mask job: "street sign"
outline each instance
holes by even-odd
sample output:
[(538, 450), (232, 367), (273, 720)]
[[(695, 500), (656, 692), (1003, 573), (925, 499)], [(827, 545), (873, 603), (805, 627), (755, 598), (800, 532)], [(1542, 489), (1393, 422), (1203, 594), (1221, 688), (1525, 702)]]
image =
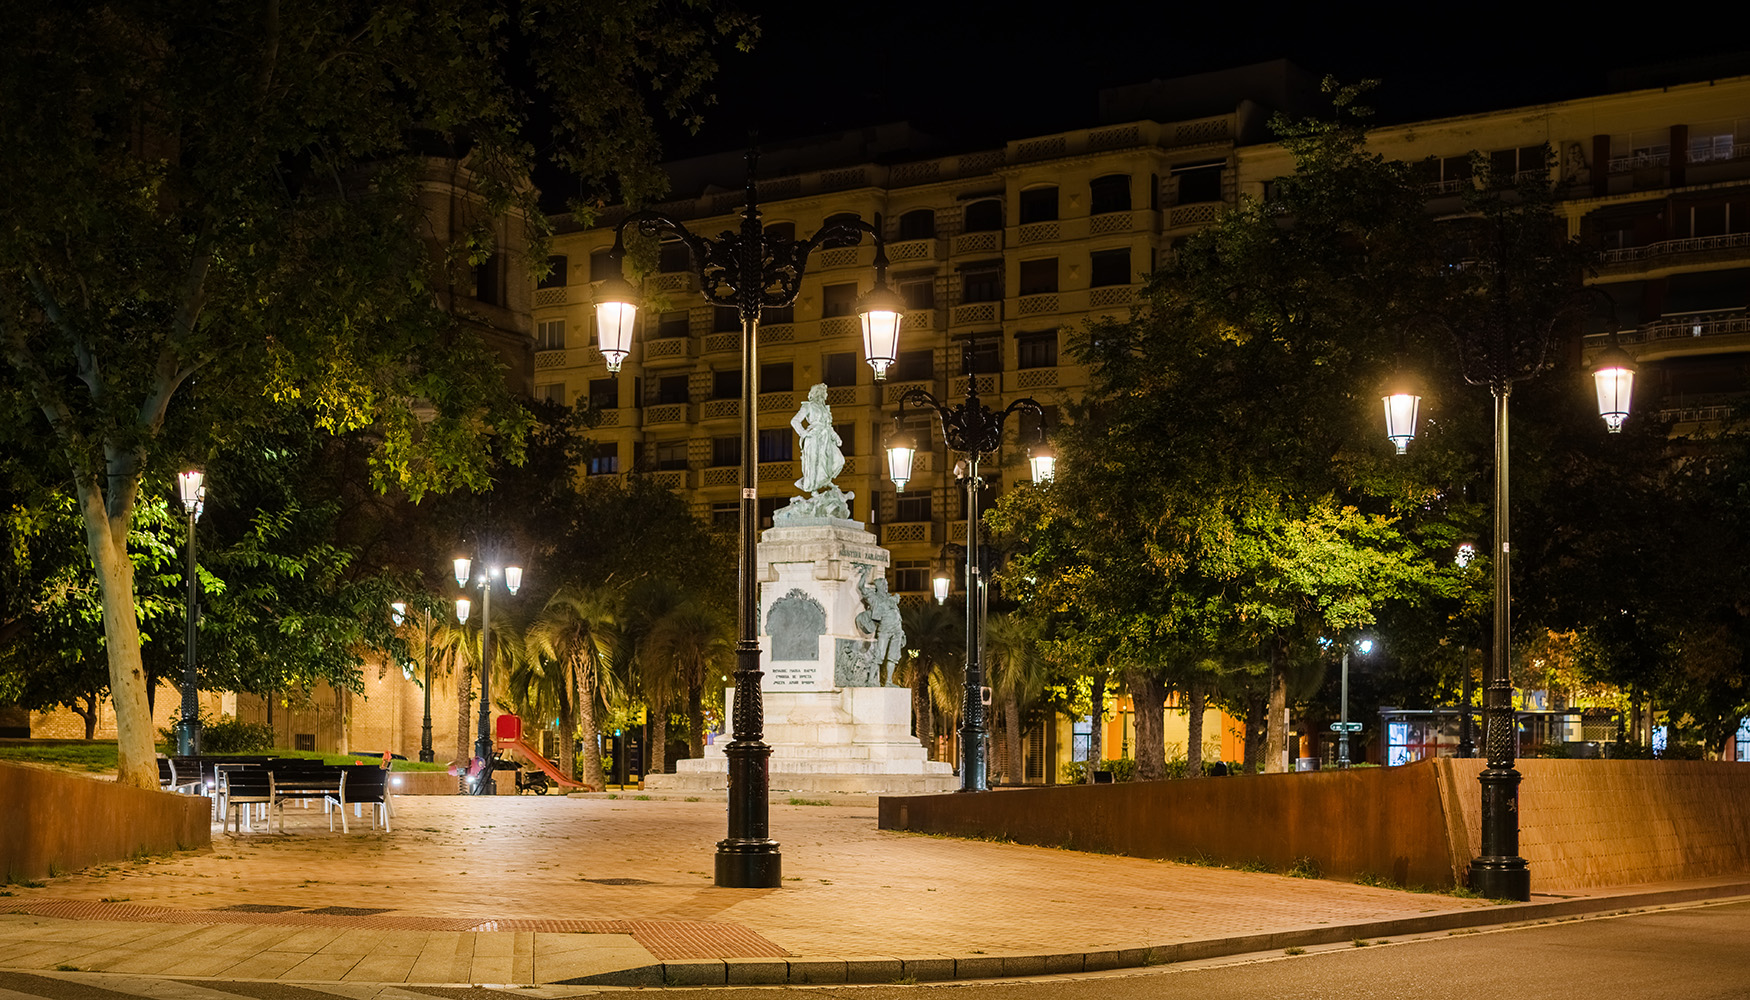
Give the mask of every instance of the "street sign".
[(1358, 722), (1342, 723), (1330, 723), (1330, 729), (1335, 732), (1360, 732), (1363, 728), (1362, 724)]

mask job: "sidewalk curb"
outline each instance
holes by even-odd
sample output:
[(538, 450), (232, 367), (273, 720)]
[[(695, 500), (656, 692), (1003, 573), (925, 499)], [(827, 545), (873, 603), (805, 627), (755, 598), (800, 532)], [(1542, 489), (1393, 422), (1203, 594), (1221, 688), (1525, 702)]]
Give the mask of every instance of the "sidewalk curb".
[(1292, 930), (1086, 952), (965, 956), (814, 956), (789, 959), (729, 959), (673, 961), (561, 981), (555, 985), (662, 986), (878, 984), (910, 979), (919, 982), (1072, 974), (1173, 964), (1182, 962), (1380, 937), (1523, 923), (1580, 915), (1603, 915), (1669, 905), (1750, 896), (1750, 881), (1715, 885), (1475, 908), (1416, 917), (1301, 928)]

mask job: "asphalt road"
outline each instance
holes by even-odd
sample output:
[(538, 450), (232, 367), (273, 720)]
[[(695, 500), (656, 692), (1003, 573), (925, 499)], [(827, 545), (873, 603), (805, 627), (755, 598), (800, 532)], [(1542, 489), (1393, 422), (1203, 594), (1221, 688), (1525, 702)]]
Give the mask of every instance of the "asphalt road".
[[(1431, 997), (1559, 997), (1563, 1000), (1716, 1000), (1750, 999), (1750, 902), (1741, 901), (1523, 927), (1464, 932), (1312, 949), (1302, 955), (1256, 955), (1160, 968), (1069, 977), (956, 984), (635, 990), (639, 995), (720, 1000), (806, 1000), (807, 995), (857, 1000), (1219, 1000), (1263, 997), (1302, 1000), (1426, 1000)], [(113, 975), (46, 975), (0, 971), (0, 1000), (46, 997), (56, 1000), (132, 1000), (136, 998), (218, 1000), (246, 997), (255, 1000), (418, 1000), (423, 997), (488, 1000), (493, 997), (556, 998), (632, 992), (624, 989), (551, 986), (498, 989), (175, 980)]]

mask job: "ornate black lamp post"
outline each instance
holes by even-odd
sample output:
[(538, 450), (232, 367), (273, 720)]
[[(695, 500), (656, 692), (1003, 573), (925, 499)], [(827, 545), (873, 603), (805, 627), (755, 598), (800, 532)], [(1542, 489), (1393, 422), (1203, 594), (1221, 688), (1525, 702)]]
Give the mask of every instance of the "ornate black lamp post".
[[(965, 471), (967, 608), (965, 686), (959, 733), (961, 792), (988, 791), (985, 744), (986, 732), (983, 697), (984, 677), (981, 653), (982, 591), (977, 539), (977, 492), (982, 485), (978, 468), (983, 456), (1000, 447), (1004, 422), (1015, 412), (1030, 412), (1040, 419), (1039, 440), (1030, 457), (1035, 482), (1051, 479), (1055, 459), (1045, 447), (1044, 408), (1030, 397), (1016, 400), (999, 413), (984, 405), (978, 396), (972, 345), (966, 345), (962, 356), (967, 389), (963, 403), (950, 409), (925, 389), (913, 388), (902, 394), (895, 426), (902, 426), (907, 404), (932, 409), (938, 417), (949, 449), (967, 454)], [(897, 489), (902, 491), (911, 478), (917, 443), (898, 433), (888, 446), (889, 474)], [(946, 596), (946, 585), (936, 589), (940, 600)]]
[[(424, 676), (424, 697), (421, 745), (419, 761), (430, 764), (435, 758), (432, 742), (431, 689), (431, 659), (430, 652), (431, 616), (428, 609), (421, 615), (422, 633), (422, 660)], [(394, 622), (398, 627), (404, 623), (407, 607), (406, 603), (397, 601), (392, 604)]]
[(895, 359), (903, 302), (886, 284), (887, 260), (882, 236), (869, 224), (854, 220), (829, 224), (804, 241), (767, 235), (761, 223), (754, 174), (757, 155), (749, 152), (745, 205), (739, 233), (725, 232), (714, 239), (694, 235), (681, 222), (657, 211), (632, 212), (616, 228), (610, 277), (596, 290), (598, 342), (610, 372), (617, 372), (630, 350), (637, 309), (636, 296), (620, 272), (626, 228), (634, 226), (647, 239), (669, 232), (687, 247), (704, 296), (713, 303), (738, 308), (742, 322), (740, 518), (737, 663), (735, 674), (732, 742), (724, 749), (728, 762), (728, 836), (717, 844), (714, 881), (718, 886), (767, 888), (782, 885), (779, 844), (769, 837), (768, 767), (771, 748), (763, 742), (763, 708), (755, 583), (756, 533), (758, 529), (756, 427), (758, 387), (756, 340), (761, 309), (787, 307), (795, 301), (811, 253), (826, 244), (858, 243), (866, 233), (874, 239), (876, 279), (873, 290), (858, 301), (865, 352), (878, 382)]
[[(482, 596), (481, 688), (475, 756), (483, 762), (483, 768), (470, 789), (473, 795), (496, 795), (496, 787), (491, 764), (493, 757), (493, 739), (490, 728), (491, 721), (490, 690), (491, 600), (495, 580), (500, 573), (497, 567), (490, 566), (474, 581)], [(467, 588), (472, 561), (467, 557), (458, 556), (453, 560), (454, 574), (459, 587)], [(503, 585), (513, 596), (521, 586), (522, 570), (519, 566), (506, 566), (503, 571)], [(457, 603), (458, 618), (465, 623), (470, 603), (462, 598)], [(427, 739), (429, 744), (429, 703), (428, 699)]]
[[(1486, 767), (1480, 774), (1482, 816), (1481, 851), (1470, 867), (1470, 889), (1490, 898), (1529, 900), (1530, 875), (1526, 860), (1518, 855), (1518, 789), (1522, 776), (1516, 769), (1516, 723), (1511, 697), (1509, 474), (1509, 397), (1513, 384), (1544, 372), (1553, 327), (1545, 327), (1526, 337), (1515, 336), (1511, 310), (1503, 305), (1490, 311), (1481, 330), (1456, 333), (1462, 375), (1469, 384), (1488, 386), (1494, 400), (1494, 596), (1492, 642), (1484, 681), (1483, 722)], [(1594, 369), (1600, 412), (1610, 432), (1618, 433), (1629, 412), (1635, 369), (1632, 359), (1616, 345), (1614, 331), (1610, 348), (1599, 357)], [(1401, 453), (1415, 431), (1414, 421), (1421, 397), (1413, 387), (1394, 382), (1384, 393), (1389, 436)], [(1393, 418), (1408, 412), (1408, 424)]]
[(187, 538), (186, 571), (187, 586), (184, 670), (181, 687), (181, 716), (177, 731), (179, 756), (194, 756), (200, 753), (200, 721), (198, 713), (197, 665), (197, 628), (200, 612), (195, 527), (204, 506), (205, 489), (203, 472), (194, 469), (178, 474), (179, 495), (187, 516)]

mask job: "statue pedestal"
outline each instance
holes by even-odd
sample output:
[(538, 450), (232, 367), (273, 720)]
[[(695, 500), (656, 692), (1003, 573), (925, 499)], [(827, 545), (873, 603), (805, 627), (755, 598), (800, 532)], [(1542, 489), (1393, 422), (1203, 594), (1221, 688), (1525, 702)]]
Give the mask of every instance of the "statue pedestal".
[[(882, 577), (891, 556), (859, 522), (836, 518), (792, 517), (764, 532), (757, 553), (760, 594), (762, 693), (765, 742), (772, 746), (768, 782), (772, 792), (902, 794), (952, 791), (959, 786), (949, 763), (931, 761), (911, 730), (910, 690), (893, 684), (889, 667), (872, 661), (873, 643), (858, 625), (858, 616), (869, 609), (859, 584)], [(647, 776), (646, 788), (669, 791), (719, 791), (727, 788), (726, 739), (707, 747), (703, 759), (678, 761), (676, 774)], [(727, 692), (728, 717), (733, 718), (733, 688)]]

